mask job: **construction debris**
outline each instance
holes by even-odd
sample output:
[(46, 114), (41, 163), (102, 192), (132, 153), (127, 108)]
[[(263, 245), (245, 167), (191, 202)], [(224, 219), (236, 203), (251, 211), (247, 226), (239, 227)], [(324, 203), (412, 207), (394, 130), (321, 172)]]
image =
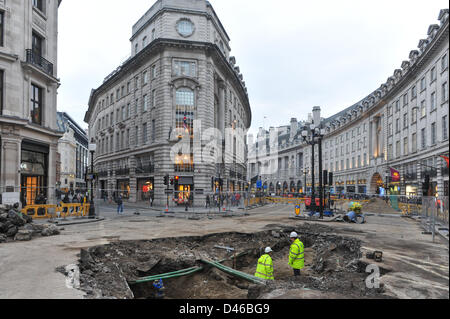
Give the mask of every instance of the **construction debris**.
[[(156, 281), (163, 280), (165, 298), (188, 299), (241, 299), (265, 296), (275, 290), (286, 293), (292, 290), (301, 290), (310, 289), (316, 291), (367, 297), (383, 298), (379, 291), (369, 290), (365, 287), (364, 280), (367, 276), (364, 265), (359, 260), (361, 256), (361, 242), (357, 239), (338, 236), (331, 233), (332, 228), (324, 225), (304, 224), (298, 227), (273, 225), (268, 230), (253, 234), (232, 233), (216, 234), (199, 237), (170, 238), (141, 241), (114, 242), (104, 246), (99, 246), (81, 250), (79, 263), (80, 275), (80, 289), (86, 293), (86, 298), (153, 299), (160, 296), (154, 285)], [(290, 231), (296, 231), (305, 246), (305, 266), (300, 277), (294, 279), (292, 270), (287, 262), (290, 244), (288, 238)], [(273, 247), (273, 256), (275, 281), (260, 286), (260, 280), (253, 280), (257, 262), (263, 249), (268, 246)], [(231, 257), (228, 249), (236, 246)]]
[(9, 205), (0, 205), (0, 243), (4, 243), (12, 241), (29, 241), (33, 239), (33, 237), (40, 236), (52, 236), (60, 234), (60, 230), (55, 225), (49, 224), (34, 224), (32, 218), (22, 213), (18, 210), (18, 205), (11, 206)]

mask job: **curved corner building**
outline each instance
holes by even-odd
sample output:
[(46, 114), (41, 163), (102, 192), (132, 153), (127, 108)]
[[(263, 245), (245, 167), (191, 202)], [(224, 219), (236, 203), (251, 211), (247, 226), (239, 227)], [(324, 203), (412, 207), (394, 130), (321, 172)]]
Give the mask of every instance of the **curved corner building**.
[[(322, 120), (326, 133), (323, 142), (323, 169), (334, 173), (333, 187), (336, 192), (371, 194), (377, 194), (383, 189), (395, 194), (418, 196), (423, 195), (422, 188), (426, 176), (430, 176), (430, 188), (426, 191), (428, 195), (448, 196), (449, 171), (447, 165), (440, 155), (449, 155), (449, 105), (448, 101), (449, 29), (449, 9), (442, 9), (439, 14), (439, 24), (430, 25), (427, 38), (419, 41), (418, 50), (411, 51), (408, 60), (402, 62), (401, 69), (397, 69), (380, 87), (358, 103), (329, 118)], [(271, 141), (271, 145), (277, 149), (277, 159), (269, 158), (261, 150), (261, 145), (268, 145), (268, 132), (261, 128), (257, 137), (259, 143), (252, 144), (253, 137), (249, 137), (249, 177), (260, 175), (270, 193), (282, 194), (309, 191), (312, 185), (311, 176), (311, 147), (304, 144), (301, 135), (302, 128), (310, 123), (312, 119), (300, 122), (293, 118), (290, 125), (270, 129), (279, 137)], [(278, 159), (278, 171), (264, 174), (263, 169), (270, 162)], [(391, 167), (400, 173), (400, 181), (392, 181), (391, 176)], [(315, 173), (317, 187), (319, 172), (316, 164)], [(317, 150), (314, 161), (318, 162)]]
[[(170, 188), (180, 192), (173, 195), (179, 204), (191, 196), (194, 205), (204, 205), (206, 194), (220, 187), (224, 190), (243, 190), (246, 179), (246, 139), (226, 144), (226, 133), (229, 129), (246, 131), (251, 125), (251, 112), (247, 90), (235, 58), (230, 56), (229, 37), (209, 2), (204, 0), (158, 0), (132, 28), (131, 45), (131, 57), (109, 75), (101, 86), (92, 91), (85, 120), (89, 125), (89, 140), (98, 146), (94, 157), (95, 171), (98, 175), (96, 187), (102, 194), (111, 197), (120, 192), (129, 202), (146, 201), (153, 196), (155, 205), (165, 205), (167, 200), (165, 193), (164, 177), (168, 174), (171, 180), (178, 177)], [(209, 159), (210, 149), (206, 152), (193, 151), (193, 146), (204, 150), (209, 141), (204, 135), (210, 128), (217, 128), (221, 133), (214, 136), (223, 162)], [(245, 150), (245, 156), (236, 161), (238, 148)], [(176, 149), (181, 140), (192, 147)]]

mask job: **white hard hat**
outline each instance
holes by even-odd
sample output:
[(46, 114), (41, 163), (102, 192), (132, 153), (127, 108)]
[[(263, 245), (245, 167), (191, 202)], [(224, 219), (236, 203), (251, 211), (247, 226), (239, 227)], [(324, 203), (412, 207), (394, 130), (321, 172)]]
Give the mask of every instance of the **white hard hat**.
[(265, 250), (265, 252), (266, 254), (272, 252), (273, 252), (271, 248), (269, 247), (268, 246)]
[(297, 238), (298, 236), (299, 235), (295, 232), (293, 232), (290, 234), (290, 238)]

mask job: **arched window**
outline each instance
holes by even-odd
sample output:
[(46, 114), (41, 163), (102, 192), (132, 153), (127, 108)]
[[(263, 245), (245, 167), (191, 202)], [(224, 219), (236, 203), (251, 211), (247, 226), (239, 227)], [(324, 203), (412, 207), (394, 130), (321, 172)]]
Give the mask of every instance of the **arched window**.
[(147, 46), (147, 37), (145, 36), (142, 41), (143, 45), (143, 49), (144, 48)]
[(138, 45), (138, 43), (136, 43), (135, 46), (135, 54), (139, 53), (138, 52), (138, 48), (139, 50)]

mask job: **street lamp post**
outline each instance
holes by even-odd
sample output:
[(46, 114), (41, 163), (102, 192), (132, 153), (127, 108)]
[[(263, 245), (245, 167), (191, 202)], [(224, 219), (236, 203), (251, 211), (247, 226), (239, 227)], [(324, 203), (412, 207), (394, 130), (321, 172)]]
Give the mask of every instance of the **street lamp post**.
[(94, 154), (96, 150), (96, 144), (90, 144), (89, 146), (89, 150), (91, 154), (91, 195), (89, 213), (89, 218), (95, 218), (95, 213), (94, 194), (93, 190), (94, 178)]
[(314, 117), (314, 122), (308, 127), (305, 126), (302, 132), (302, 137), (305, 143), (312, 146), (311, 167), (312, 184), (311, 199), (311, 210), (316, 211), (315, 178), (315, 145), (318, 144), (319, 148), (319, 196), (320, 204), (319, 202), (320, 217), (323, 218), (323, 197), (322, 174), (322, 151), (321, 142), (325, 134), (325, 130), (321, 128), (320, 115), (320, 107), (316, 107), (313, 109)]

